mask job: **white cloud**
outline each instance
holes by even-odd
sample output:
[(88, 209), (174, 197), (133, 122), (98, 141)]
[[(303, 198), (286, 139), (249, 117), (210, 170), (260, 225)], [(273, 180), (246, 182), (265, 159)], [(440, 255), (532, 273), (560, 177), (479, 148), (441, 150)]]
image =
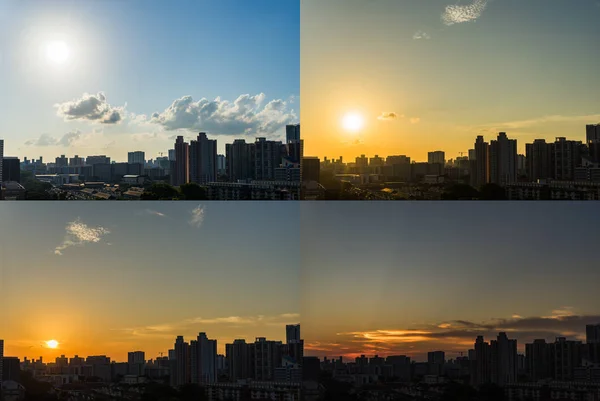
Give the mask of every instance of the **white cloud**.
[(155, 210), (149, 209), (147, 209), (143, 212), (146, 214), (147, 214), (160, 217), (166, 217), (166, 215), (165, 214)]
[(203, 223), (205, 210), (204, 206), (200, 205), (199, 205), (190, 212), (192, 216), (189, 222), (189, 224), (196, 227), (200, 227)]
[(57, 255), (62, 255), (65, 249), (72, 246), (81, 246), (87, 243), (96, 243), (100, 242), (103, 236), (111, 232), (102, 227), (90, 227), (84, 223), (82, 223), (78, 217), (78, 219), (67, 224), (66, 229), (66, 236), (62, 244), (56, 247), (54, 253)]
[(107, 103), (105, 94), (102, 91), (95, 95), (84, 93), (82, 97), (69, 101), (54, 105), (57, 109), (57, 115), (63, 117), (66, 121), (71, 120), (87, 120), (97, 122), (104, 124), (117, 124), (123, 119), (125, 112), (125, 107), (114, 107)]
[[(161, 125), (167, 130), (187, 129), (197, 131), (204, 131), (218, 135), (269, 135), (277, 133), (286, 125), (297, 121), (297, 117), (289, 107), (290, 102), (279, 99), (264, 104), (266, 94), (262, 93), (254, 96), (241, 95), (233, 102), (222, 100), (218, 97), (213, 100), (203, 98), (195, 102), (191, 96), (185, 96), (176, 100), (165, 110), (161, 113), (153, 113), (148, 121)], [(137, 116), (139, 120), (144, 121), (144, 118)]]
[(442, 15), (442, 21), (449, 26), (455, 24), (462, 23), (475, 20), (481, 16), (487, 5), (487, 0), (475, 0), (470, 5), (450, 5), (446, 6), (445, 11)]
[(413, 34), (413, 39), (417, 40), (422, 39), (430, 39), (431, 37), (432, 36), (423, 31), (419, 30)]
[(410, 118), (410, 123), (412, 124), (416, 124), (420, 122), (420, 118), (416, 117), (412, 117), (414, 118)]

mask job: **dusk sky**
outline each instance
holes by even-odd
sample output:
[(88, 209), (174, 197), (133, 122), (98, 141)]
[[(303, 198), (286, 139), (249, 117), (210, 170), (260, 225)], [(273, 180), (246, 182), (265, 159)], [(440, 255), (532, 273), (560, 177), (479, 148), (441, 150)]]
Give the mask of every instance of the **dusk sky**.
[(444, 150), (448, 158), (453, 158), (473, 147), (476, 135), (483, 134), (486, 140), (495, 139), (499, 130), (518, 140), (518, 151), (524, 154), (525, 144), (536, 138), (551, 140), (561, 135), (576, 140), (585, 140), (585, 124), (600, 123), (600, 99), (593, 89), (600, 85), (598, 44), (600, 40), (600, 2), (596, 0), (338, 0), (303, 0), (301, 14), (301, 92), (303, 133), (306, 155), (335, 157), (344, 156), (348, 161), (361, 154), (385, 156), (403, 154), (411, 156), (413, 160), (426, 161), (427, 151)]
[(88, 1), (62, 0), (5, 0), (0, 5), (0, 107), (4, 111), (0, 124), (0, 139), (5, 139), (5, 155), (53, 158), (61, 154), (83, 156), (105, 154), (119, 160), (126, 160), (127, 151), (143, 150), (149, 160), (173, 147), (174, 136), (195, 137), (200, 130), (218, 140), (218, 152), (224, 152), (225, 143), (241, 138), (252, 141), (258, 136), (281, 140), (287, 123), (297, 123), (299, 116), (299, 62), (300, 0), (272, 0), (184, 0), (174, 3), (158, 0)]
[(580, 203), (441, 203), (406, 203), (399, 207), (397, 203), (330, 202), (326, 203), (303, 203), (301, 210), (301, 317), (306, 354), (322, 356), (391, 355), (410, 355), (419, 360), (429, 351), (444, 350), (450, 358), (471, 349), (477, 335), (483, 335), (489, 340), (496, 337), (499, 331), (507, 331), (509, 338), (517, 338), (520, 352), (524, 352), (524, 344), (538, 337), (552, 342), (558, 335), (585, 341), (585, 324), (600, 323), (600, 296), (597, 290), (600, 271), (589, 253), (598, 246), (598, 233), (589, 233), (587, 227), (597, 227), (600, 223), (596, 205)]
[[(285, 340), (285, 324), (299, 323), (299, 231), (294, 223), (299, 221), (299, 206), (291, 203), (214, 203), (162, 202), (143, 205), (139, 203), (56, 202), (52, 203), (5, 203), (0, 209), (0, 219), (3, 228), (0, 232), (0, 300), (3, 318), (1, 337), (5, 342), (5, 355), (23, 357), (43, 357), (48, 361), (61, 354), (83, 356), (104, 354), (125, 362), (128, 351), (143, 350), (149, 360), (172, 348), (177, 335), (184, 335), (188, 341), (203, 331), (218, 341), (218, 352), (224, 353), (225, 344), (239, 337), (251, 341), (260, 336), (275, 340)], [(58, 349), (49, 349), (45, 343), (51, 340), (59, 341)]]

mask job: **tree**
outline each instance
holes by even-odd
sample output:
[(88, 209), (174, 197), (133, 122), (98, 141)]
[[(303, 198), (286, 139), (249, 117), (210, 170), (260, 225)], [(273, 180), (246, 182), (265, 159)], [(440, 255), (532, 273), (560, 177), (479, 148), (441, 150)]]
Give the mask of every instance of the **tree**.
[(506, 200), (506, 192), (504, 188), (496, 184), (489, 183), (481, 186), (479, 191), (481, 200)]
[(179, 192), (172, 186), (168, 184), (164, 183), (153, 183), (148, 189), (144, 191), (141, 197), (142, 200), (173, 200), (179, 198)]
[(469, 185), (465, 184), (456, 184), (449, 187), (442, 193), (441, 198), (443, 200), (468, 200), (477, 199), (479, 196), (479, 192), (474, 188)]
[(180, 186), (179, 189), (183, 199), (188, 200), (207, 200), (207, 192), (206, 187), (202, 187), (196, 183), (187, 183)]

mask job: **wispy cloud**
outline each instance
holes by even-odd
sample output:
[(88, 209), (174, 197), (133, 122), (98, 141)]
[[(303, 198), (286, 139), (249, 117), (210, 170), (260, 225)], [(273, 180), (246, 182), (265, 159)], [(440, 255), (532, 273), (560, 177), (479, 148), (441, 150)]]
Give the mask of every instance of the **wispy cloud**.
[(402, 118), (405, 116), (403, 115), (398, 115), (397, 113), (393, 112), (382, 112), (382, 114), (377, 117), (378, 120), (387, 121), (394, 120), (398, 118)]
[(195, 227), (200, 227), (202, 224), (204, 220), (205, 210), (204, 206), (200, 205), (199, 205), (191, 211), (191, 218), (189, 222), (189, 224)]
[(155, 216), (160, 217), (165, 217), (167, 216), (163, 213), (155, 210), (150, 209), (146, 209), (141, 213), (143, 214)]
[(414, 118), (410, 118), (410, 120), (409, 120), (411, 124), (415, 124), (419, 123), (421, 119), (418, 117), (412, 117)]
[(475, 0), (470, 5), (450, 5), (446, 6), (445, 10), (441, 17), (444, 24), (449, 26), (455, 24), (473, 21), (480, 17), (487, 5), (487, 0)]
[(285, 313), (271, 316), (260, 315), (254, 316), (235, 316), (215, 317), (209, 318), (199, 317), (191, 318), (175, 322), (144, 326), (116, 329), (112, 330), (125, 332), (132, 336), (140, 337), (147, 337), (170, 338), (179, 333), (188, 332), (192, 333), (198, 325), (208, 325), (234, 327), (245, 326), (262, 326), (293, 324), (299, 321), (299, 314), (295, 313)]
[(563, 115), (552, 115), (522, 120), (485, 124), (480, 127), (491, 127), (499, 129), (519, 129), (532, 127), (550, 123), (586, 123), (590, 124), (595, 123), (600, 123), (600, 114), (590, 114), (586, 115), (573, 115), (569, 116)]
[(427, 40), (431, 38), (431, 35), (421, 30), (419, 30), (413, 34), (413, 39), (418, 40), (422, 39), (426, 39)]
[(62, 255), (64, 250), (72, 246), (81, 246), (87, 243), (95, 243), (100, 242), (103, 236), (110, 233), (110, 231), (102, 227), (91, 227), (82, 222), (81, 222), (79, 218), (67, 224), (66, 229), (66, 235), (61, 245), (56, 247), (54, 253), (57, 255)]

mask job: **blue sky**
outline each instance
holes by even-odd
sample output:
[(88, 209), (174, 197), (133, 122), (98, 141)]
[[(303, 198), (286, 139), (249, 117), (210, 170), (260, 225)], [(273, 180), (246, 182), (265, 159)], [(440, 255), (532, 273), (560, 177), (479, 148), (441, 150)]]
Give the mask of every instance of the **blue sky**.
[[(202, 331), (219, 340), (219, 350), (223, 352), (225, 343), (241, 337), (252, 342), (258, 335), (280, 341), (285, 339), (285, 324), (299, 323), (299, 252), (299, 206), (283, 203), (217, 203), (161, 202), (143, 206), (131, 203), (105, 204), (71, 202), (67, 203), (7, 204), (0, 208), (1, 225), (13, 229), (0, 231), (0, 305), (11, 305), (2, 333), (7, 349), (6, 354), (24, 356), (106, 353), (122, 361), (127, 351), (140, 348), (153, 357), (171, 347), (176, 335), (192, 336)], [(52, 338), (63, 344), (60, 350), (39, 349), (39, 344)]]
[(585, 324), (600, 323), (600, 297), (596, 289), (600, 273), (590, 255), (600, 237), (586, 229), (600, 225), (600, 216), (595, 205), (580, 203), (402, 203), (394, 203), (334, 202), (325, 204), (304, 203), (301, 209), (302, 301), (300, 310), (305, 338), (309, 341), (308, 352), (319, 355), (390, 354), (410, 354), (422, 359), (428, 350), (444, 349), (453, 357), (471, 348), (477, 334), (493, 337), (500, 331), (506, 331), (522, 345), (536, 338), (545, 338), (548, 342), (561, 335), (585, 340)]
[[(5, 139), (6, 154), (54, 157), (60, 153), (107, 154), (122, 160), (128, 150), (145, 150), (150, 158), (169, 148), (177, 127), (189, 138), (202, 129), (219, 140), (219, 150), (223, 151), (225, 142), (239, 136), (252, 140), (259, 135), (276, 138), (283, 134), (285, 122), (297, 122), (299, 110), (299, 1), (185, 0), (176, 3), (161, 1), (24, 1), (8, 0), (0, 6), (1, 34), (0, 45), (1, 107), (11, 117), (0, 122), (0, 138)], [(60, 104), (80, 105), (86, 93), (97, 97), (101, 91), (104, 95), (100, 106), (107, 110), (117, 110), (122, 119), (116, 124), (100, 123), (80, 108), (77, 114), (58, 114)], [(211, 119), (201, 118), (197, 107), (184, 116), (164, 113), (168, 107), (185, 96), (192, 96), (192, 106), (204, 97), (211, 101), (219, 97), (223, 110)], [(258, 96), (248, 111), (258, 115), (270, 102), (280, 100), (277, 107), (248, 122), (248, 115), (221, 102), (234, 102), (240, 95)], [(69, 53), (66, 62), (58, 63), (50, 61), (45, 53), (49, 43), (65, 43)], [(161, 119), (150, 120), (154, 112), (162, 114)], [(76, 134), (64, 138), (69, 131)]]

